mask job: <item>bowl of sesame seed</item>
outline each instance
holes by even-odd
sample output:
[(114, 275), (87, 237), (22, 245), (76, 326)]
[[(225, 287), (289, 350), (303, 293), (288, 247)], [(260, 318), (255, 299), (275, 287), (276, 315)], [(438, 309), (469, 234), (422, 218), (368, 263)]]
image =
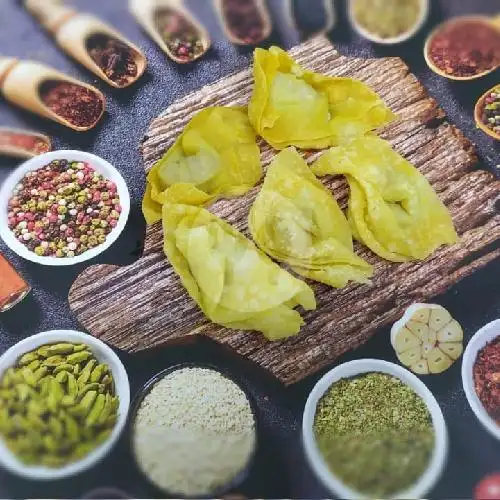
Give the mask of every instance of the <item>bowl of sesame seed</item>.
[(130, 212), (130, 196), (126, 183), (117, 169), (104, 159), (82, 151), (65, 150), (47, 153), (26, 161), (11, 174), (0, 188), (0, 236), (10, 249), (22, 257), (36, 263), (49, 266), (65, 266), (77, 264), (93, 258), (105, 251), (115, 242), (125, 227)]
[(132, 455), (139, 473), (158, 495), (176, 498), (219, 498), (241, 487), (249, 478), (257, 455), (259, 426), (255, 401), (242, 383), (222, 370), (209, 364), (183, 363), (165, 369), (149, 380), (135, 398), (129, 416), (129, 442)]

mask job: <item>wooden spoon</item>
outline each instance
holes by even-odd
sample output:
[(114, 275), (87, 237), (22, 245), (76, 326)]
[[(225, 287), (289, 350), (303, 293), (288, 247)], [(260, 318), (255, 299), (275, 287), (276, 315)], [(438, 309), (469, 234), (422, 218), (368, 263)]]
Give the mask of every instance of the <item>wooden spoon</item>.
[(477, 102), (475, 106), (474, 114), (475, 120), (477, 127), (481, 129), (485, 133), (494, 139), (500, 142), (500, 135), (496, 133), (485, 125), (482, 120), (482, 112), (485, 105), (485, 100), (496, 88), (500, 88), (500, 84), (497, 84), (482, 95)]
[[(50, 151), (52, 148), (50, 137), (35, 132), (4, 127), (0, 127), (0, 155), (11, 156), (24, 159), (28, 159), (40, 154)], [(33, 146), (29, 147), (28, 142), (33, 142)]]
[[(20, 107), (61, 124), (76, 131), (86, 131), (92, 129), (102, 117), (105, 109), (105, 97), (99, 90), (92, 86), (61, 73), (50, 67), (34, 61), (21, 61), (17, 59), (0, 57), (0, 91), (7, 101)], [(102, 104), (102, 109), (95, 121), (87, 126), (79, 126), (74, 124), (57, 114), (45, 105), (41, 97), (41, 89), (43, 84), (52, 81), (70, 83), (87, 89), (96, 94)]]
[[(194, 17), (184, 5), (182, 0), (129, 0), (129, 7), (131, 12), (142, 27), (167, 55), (171, 59), (175, 62), (180, 64), (184, 64), (192, 62), (200, 58), (207, 52), (211, 45), (210, 35), (203, 25)], [(180, 57), (174, 53), (166, 42), (164, 37), (160, 32), (158, 28), (158, 19), (162, 12), (167, 10), (172, 11), (185, 19), (191, 26), (198, 35), (203, 47), (202, 51), (198, 54), (191, 58), (186, 58)]]
[[(336, 15), (334, 7), (332, 0), (322, 0), (324, 12), (325, 12), (325, 21), (322, 27), (318, 30), (312, 33), (308, 34), (309, 38), (320, 35), (328, 33), (334, 28), (336, 21)], [(297, 23), (295, 14), (294, 13), (293, 0), (285, 0), (285, 12), (289, 26), (296, 31), (300, 31)]]
[(224, 4), (226, 0), (213, 0), (215, 9), (217, 13), (226, 36), (232, 43), (243, 46), (250, 45), (256, 45), (267, 39), (271, 35), (272, 29), (272, 23), (270, 15), (264, 0), (248, 0), (249, 3), (253, 4), (257, 15), (259, 16), (262, 28), (261, 31), (261, 36), (257, 39), (255, 39), (250, 42), (240, 37), (232, 28), (229, 21), (226, 16), (224, 10)]
[[(147, 66), (147, 61), (145, 56), (139, 48), (114, 29), (94, 16), (79, 13), (65, 6), (56, 0), (24, 0), (25, 8), (52, 34), (59, 46), (75, 59), (111, 86), (118, 88), (124, 88), (130, 86), (142, 76)], [(120, 42), (128, 48), (136, 65), (137, 70), (136, 74), (121, 81), (116, 81), (110, 78), (99, 64), (92, 58), (89, 50), (92, 42), (97, 37), (102, 37)]]

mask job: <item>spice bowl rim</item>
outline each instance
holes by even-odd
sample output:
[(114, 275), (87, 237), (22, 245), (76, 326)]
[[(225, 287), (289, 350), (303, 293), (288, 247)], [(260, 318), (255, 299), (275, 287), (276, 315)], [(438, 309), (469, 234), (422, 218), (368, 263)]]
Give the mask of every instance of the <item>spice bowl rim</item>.
[(427, 65), (432, 71), (438, 75), (453, 81), (472, 81), (486, 76), (492, 73), (498, 69), (498, 66), (474, 75), (468, 76), (457, 76), (448, 74), (439, 68), (433, 61), (429, 53), (430, 45), (436, 34), (446, 26), (467, 20), (483, 22), (496, 28), (495, 25), (490, 17), (483, 15), (461, 15), (449, 19), (437, 25), (427, 37), (423, 48), (424, 56)]
[(327, 466), (318, 448), (314, 435), (313, 426), (318, 402), (333, 384), (342, 379), (355, 377), (367, 373), (384, 373), (398, 378), (416, 392), (426, 405), (431, 416), (435, 435), (434, 451), (427, 468), (417, 481), (405, 491), (394, 494), (390, 498), (406, 499), (415, 498), (423, 498), (433, 487), (443, 472), (446, 463), (448, 451), (448, 434), (445, 420), (441, 409), (433, 394), (417, 376), (397, 364), (377, 359), (360, 359), (341, 364), (326, 373), (315, 385), (308, 397), (304, 408), (302, 424), (302, 443), (308, 463), (315, 474), (326, 488), (340, 498), (350, 499), (367, 497), (344, 484)]
[(219, 488), (218, 490), (204, 495), (195, 495), (199, 499), (220, 498), (224, 496), (234, 489), (240, 487), (250, 476), (255, 464), (260, 445), (259, 434), (261, 426), (259, 416), (258, 406), (253, 396), (246, 385), (240, 377), (236, 376), (229, 370), (208, 362), (196, 362), (180, 362), (161, 370), (147, 380), (137, 391), (131, 403), (128, 419), (127, 427), (127, 431), (129, 450), (136, 469), (139, 474), (154, 491), (163, 496), (167, 494), (174, 498), (189, 498), (182, 494), (164, 490), (153, 482), (140, 467), (135, 453), (134, 444), (134, 425), (138, 411), (144, 399), (151, 391), (158, 382), (168, 375), (176, 371), (187, 368), (199, 368), (213, 370), (237, 385), (240, 390), (245, 394), (251, 410), (254, 420), (254, 428), (255, 432), (253, 449), (244, 468), (228, 483)]
[(477, 127), (489, 136), (498, 141), (500, 141), (500, 134), (497, 134), (490, 129), (483, 123), (481, 119), (481, 115), (482, 107), (484, 106), (484, 102), (488, 94), (492, 93), (497, 87), (500, 87), (500, 82), (482, 94), (480, 98), (476, 102), (474, 110), (474, 116)]
[(348, 15), (351, 25), (356, 32), (364, 38), (372, 42), (382, 45), (393, 45), (405, 42), (412, 38), (425, 24), (428, 18), (430, 10), (430, 0), (419, 0), (421, 10), (419, 16), (412, 27), (404, 33), (395, 37), (385, 38), (380, 37), (364, 28), (357, 20), (354, 14), (354, 0), (349, 0), (348, 11)]
[(500, 319), (496, 319), (480, 328), (472, 337), (468, 343), (463, 355), (461, 371), (463, 389), (469, 405), (471, 409), (479, 421), (490, 434), (500, 441), (500, 426), (489, 416), (478, 397), (474, 385), (473, 367), (478, 353), (487, 343), (500, 336)]
[[(56, 150), (39, 155), (27, 160), (14, 170), (5, 180), (0, 189), (0, 237), (11, 250), (21, 257), (35, 263), (47, 266), (69, 266), (85, 262), (96, 257), (112, 246), (124, 230), (129, 217), (131, 204), (129, 191), (126, 183), (120, 172), (108, 161), (96, 155), (78, 150)], [(109, 180), (115, 182), (120, 199), (122, 210), (116, 226), (108, 235), (105, 242), (77, 256), (60, 258), (47, 256), (38, 256), (17, 240), (14, 234), (8, 226), (8, 202), (12, 195), (14, 188), (28, 172), (39, 170), (54, 160), (62, 159), (70, 159), (67, 161), (82, 161), (90, 163), (93, 168)]]
[(116, 393), (119, 398), (119, 412), (117, 421), (110, 436), (90, 453), (80, 460), (56, 469), (40, 466), (29, 466), (24, 464), (9, 450), (0, 436), (0, 464), (13, 474), (32, 480), (47, 481), (62, 479), (79, 474), (94, 466), (108, 455), (117, 442), (126, 426), (130, 402), (130, 387), (127, 372), (122, 362), (113, 350), (102, 341), (88, 334), (74, 330), (57, 329), (38, 333), (22, 340), (7, 350), (0, 358), (0, 380), (6, 370), (14, 365), (21, 355), (43, 345), (60, 342), (85, 343), (95, 356), (108, 364), (113, 377)]

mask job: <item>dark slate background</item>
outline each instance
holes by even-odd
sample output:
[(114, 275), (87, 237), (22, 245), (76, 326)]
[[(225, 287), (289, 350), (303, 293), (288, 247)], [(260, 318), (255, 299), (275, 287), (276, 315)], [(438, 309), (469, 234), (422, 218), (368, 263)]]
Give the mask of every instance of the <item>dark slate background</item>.
[[(56, 149), (80, 149), (92, 152), (110, 161), (122, 172), (129, 186), (133, 200), (133, 210), (127, 229), (118, 242), (98, 262), (123, 264), (133, 261), (140, 252), (145, 227), (139, 209), (145, 181), (138, 145), (152, 119), (176, 99), (249, 64), (252, 50), (235, 48), (224, 39), (209, 0), (189, 0), (190, 4), (209, 27), (214, 39), (214, 46), (207, 56), (193, 65), (180, 67), (171, 62), (141, 30), (127, 11), (126, 0), (73, 0), (77, 7), (100, 16), (121, 31), (144, 50), (149, 60), (149, 71), (132, 89), (112, 90), (59, 50), (16, 0), (0, 0), (0, 54), (39, 60), (99, 87), (108, 97), (108, 112), (102, 123), (92, 132), (77, 134), (0, 101), (0, 124), (37, 129), (53, 136)], [(121, 353), (131, 380), (133, 395), (156, 372), (175, 363), (197, 360), (214, 363), (243, 380), (258, 402), (261, 424), (258, 460), (240, 491), (251, 497), (286, 497), (319, 498), (327, 496), (306, 465), (300, 442), (301, 413), (308, 393), (321, 373), (293, 387), (285, 389), (259, 370), (208, 341), (203, 340), (132, 357)], [(427, 70), (422, 53), (425, 36), (434, 24), (450, 16), (474, 12), (489, 13), (500, 12), (500, 0), (432, 0), (432, 15), (427, 25), (413, 41), (394, 47), (377, 47), (355, 35), (349, 27), (343, 1), (336, 0), (338, 21), (331, 37), (342, 53), (360, 56), (402, 56), (445, 110), (451, 121), (476, 143), (484, 167), (493, 170), (500, 163), (499, 145), (475, 128), (472, 115), (474, 103), (483, 92), (498, 82), (498, 73), (474, 83), (451, 83)], [(475, 483), (488, 473), (500, 470), (500, 445), (483, 430), (468, 406), (461, 387), (460, 363), (456, 363), (447, 373), (424, 379), (438, 399), (444, 411), (450, 435), (450, 459), (446, 471), (431, 498), (470, 498)], [(0, 352), (28, 335), (55, 328), (79, 328), (67, 305), (67, 291), (83, 265), (69, 269), (46, 268), (24, 261), (13, 254), (0, 241), (0, 249), (33, 286), (33, 293), (21, 305), (0, 316)], [(0, 497), (79, 497), (95, 487), (118, 486), (137, 498), (157, 496), (138, 475), (129, 454), (125, 435), (111, 456), (88, 472), (68, 481), (37, 483), (20, 480), (0, 471)], [(449, 309), (462, 324), (468, 339), (481, 325), (500, 317), (500, 261), (495, 262), (457, 285), (449, 293), (435, 300)], [(269, 0), (276, 28), (271, 41), (287, 48), (299, 42), (299, 35), (287, 25), (283, 10), (285, 0)], [(388, 340), (388, 330), (382, 330), (360, 350), (338, 361), (362, 357), (374, 357), (397, 361)], [(322, 0), (305, 0), (307, 16), (301, 26), (315, 26)], [(16, 165), (15, 161), (1, 159), (0, 164), (0, 182)]]

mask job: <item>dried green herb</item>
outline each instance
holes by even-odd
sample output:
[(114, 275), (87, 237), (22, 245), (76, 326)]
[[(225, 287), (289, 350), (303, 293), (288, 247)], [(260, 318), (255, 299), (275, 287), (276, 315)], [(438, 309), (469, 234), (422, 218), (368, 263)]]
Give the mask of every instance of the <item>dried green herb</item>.
[(377, 497), (386, 497), (405, 490), (418, 480), (428, 466), (434, 446), (434, 432), (430, 414), (424, 402), (411, 388), (396, 378), (382, 373), (371, 373), (355, 378), (340, 380), (331, 387), (318, 404), (314, 425), (314, 432), (320, 451), (333, 473), (347, 485), (360, 493)]

